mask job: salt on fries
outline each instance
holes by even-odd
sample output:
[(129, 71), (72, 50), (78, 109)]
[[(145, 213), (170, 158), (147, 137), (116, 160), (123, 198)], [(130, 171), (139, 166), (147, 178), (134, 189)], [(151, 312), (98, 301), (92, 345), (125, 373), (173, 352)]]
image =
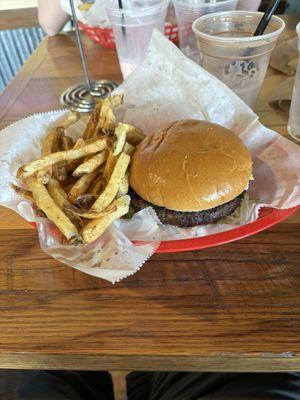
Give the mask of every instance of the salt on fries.
[(67, 151), (73, 148), (74, 147), (74, 143), (71, 137), (64, 135), (62, 138), (62, 149), (65, 151)]
[(97, 154), (81, 164), (74, 170), (72, 175), (75, 177), (80, 177), (80, 176), (88, 174), (92, 172), (106, 161), (106, 154), (103, 150), (103, 152)]
[(144, 137), (143, 133), (138, 129), (128, 124), (122, 123), (117, 124), (117, 119), (115, 115), (115, 108), (122, 104), (123, 97), (117, 95), (105, 99), (98, 103), (91, 115), (82, 136), (74, 143), (72, 139), (66, 135), (66, 130), (80, 119), (79, 114), (70, 114), (55, 127), (48, 132), (42, 144), (41, 158), (22, 166), (17, 173), (17, 177), (29, 190), (23, 189), (11, 184), (12, 188), (21, 196), (34, 203), (37, 210), (41, 212), (54, 223), (65, 237), (64, 242), (73, 243), (91, 243), (104, 233), (107, 228), (117, 219), (128, 213), (130, 202), (128, 194), (129, 186), (129, 170), (130, 160), (136, 146)]
[(80, 228), (83, 224), (82, 220), (75, 214), (74, 213), (70, 213), (69, 211), (64, 209), (64, 208), (67, 204), (71, 205), (67, 199), (67, 195), (65, 191), (62, 187), (60, 183), (60, 182), (53, 178), (51, 178), (47, 186), (47, 188), (51, 196), (59, 208), (64, 211), (67, 217), (71, 220), (77, 228)]
[(78, 197), (84, 195), (98, 174), (98, 170), (96, 170), (86, 175), (82, 175), (77, 181), (71, 188), (68, 194), (68, 198), (71, 202), (71, 203), (75, 202)]
[(33, 196), (35, 202), (39, 209), (41, 209), (46, 215), (60, 230), (67, 239), (72, 241), (78, 237), (78, 231), (76, 227), (65, 214), (59, 206), (58, 206), (50, 195), (45, 185), (38, 181), (34, 178), (31, 178), (27, 180), (27, 186), (31, 189)]
[(107, 159), (103, 172), (103, 177), (106, 182), (107, 182), (114, 168), (115, 164), (117, 160), (117, 156), (114, 156), (112, 151), (110, 150), (109, 149)]
[(130, 196), (126, 195), (119, 198), (114, 202), (115, 210), (101, 217), (102, 218), (95, 219), (90, 222), (83, 228), (82, 232), (82, 236), (84, 243), (88, 243), (92, 242), (104, 233), (104, 232), (111, 224), (115, 220), (123, 216), (128, 213), (129, 209), (130, 201)]
[(108, 97), (103, 101), (102, 106), (100, 110), (99, 118), (96, 130), (99, 131), (105, 130), (110, 130), (114, 129), (116, 120), (113, 110), (116, 107), (122, 104), (123, 100), (123, 96), (119, 95), (116, 96)]
[(61, 161), (66, 160), (73, 160), (85, 157), (86, 156), (104, 150), (106, 143), (106, 138), (101, 136), (96, 142), (86, 144), (81, 147), (77, 149), (73, 149), (66, 151), (61, 151), (53, 153), (38, 160), (32, 162), (24, 166), (19, 169), (17, 177), (23, 181), (33, 175), (38, 171), (44, 168), (52, 166)]
[(121, 154), (116, 162), (115, 166), (108, 182), (105, 188), (91, 208), (94, 211), (101, 211), (105, 209), (105, 208), (109, 206), (116, 196), (123, 178), (124, 177), (130, 162), (130, 156), (122, 152)]
[(120, 197), (128, 193), (129, 189), (129, 175), (127, 171), (125, 175), (123, 178), (122, 178), (120, 183), (117, 195), (117, 197)]
[[(42, 157), (44, 157), (52, 153), (52, 152), (56, 145), (56, 143), (58, 139), (58, 133), (56, 129), (51, 129), (49, 133), (47, 135), (42, 145), (42, 152), (41, 150)], [(52, 169), (53, 168), (49, 167), (38, 171), (37, 178), (40, 181), (44, 184), (47, 184), (52, 175)]]
[[(67, 178), (67, 160), (63, 160), (53, 165), (52, 169), (53, 173), (53, 176), (60, 181), (65, 181)], [(65, 128), (61, 127), (56, 128), (56, 129), (58, 136), (55, 147), (54, 146), (53, 152), (58, 152), (63, 150), (63, 145), (64, 129)]]
[(83, 134), (83, 139), (88, 139), (92, 137), (96, 134), (96, 130), (99, 119), (100, 112), (102, 107), (103, 101), (100, 100), (97, 104), (90, 117), (85, 130)]
[(102, 190), (104, 182), (103, 181), (103, 177), (101, 176), (96, 179), (95, 180), (91, 186), (89, 187), (88, 192), (96, 197), (98, 197), (100, 193)]

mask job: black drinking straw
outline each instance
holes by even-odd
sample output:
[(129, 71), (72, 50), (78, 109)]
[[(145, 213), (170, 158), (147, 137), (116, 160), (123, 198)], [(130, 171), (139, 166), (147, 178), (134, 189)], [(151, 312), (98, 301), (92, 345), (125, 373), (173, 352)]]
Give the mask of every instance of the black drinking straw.
[[(125, 19), (124, 14), (125, 13), (121, 12), (121, 21), (122, 27), (121, 25), (122, 35), (122, 39), (124, 44), (126, 44), (126, 36)], [(118, 0), (119, 9), (122, 10), (123, 10), (123, 5), (122, 0)]]
[(254, 36), (259, 36), (263, 34), (269, 23), (273, 15), (279, 6), (280, 0), (273, 0), (275, 1), (271, 1), (259, 24), (254, 34)]

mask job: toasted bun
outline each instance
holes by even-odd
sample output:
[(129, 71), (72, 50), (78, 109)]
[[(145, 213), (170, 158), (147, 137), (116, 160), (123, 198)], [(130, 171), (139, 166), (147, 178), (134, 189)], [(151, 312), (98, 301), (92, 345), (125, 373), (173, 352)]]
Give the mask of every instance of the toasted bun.
[(198, 211), (207, 210), (223, 204), (232, 200), (247, 189), (252, 172), (252, 161), (249, 152), (239, 137), (229, 130), (221, 126), (207, 122), (195, 120), (184, 120), (175, 123), (165, 130), (146, 137), (136, 148), (131, 162), (130, 185), (139, 196), (155, 205), (178, 211)]

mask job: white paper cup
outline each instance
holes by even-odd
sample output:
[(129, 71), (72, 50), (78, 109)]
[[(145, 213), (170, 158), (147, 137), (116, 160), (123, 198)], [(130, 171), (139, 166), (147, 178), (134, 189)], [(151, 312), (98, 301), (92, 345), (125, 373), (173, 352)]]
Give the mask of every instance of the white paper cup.
[(298, 59), (298, 63), (295, 81), (292, 99), (288, 127), (288, 132), (292, 137), (300, 142), (300, 22), (296, 28), (298, 36), (298, 48), (299, 54)]
[(204, 15), (218, 12), (234, 10), (237, 6), (238, 0), (177, 0), (173, 0), (174, 2), (175, 10), (178, 22), (180, 48), (184, 53), (187, 56), (197, 62), (199, 61), (199, 56), (197, 48), (197, 44), (195, 36), (192, 30), (192, 23), (198, 18)]
[(200, 55), (200, 63), (204, 68), (217, 77), (226, 84), (237, 94), (251, 107), (253, 107), (263, 83), (268, 66), (272, 50), (273, 50), (280, 35), (285, 27), (284, 21), (277, 16), (273, 16), (265, 32), (263, 35), (254, 37), (253, 35), (264, 13), (244, 11), (232, 11), (230, 12), (218, 13), (201, 17), (193, 23), (193, 31), (195, 32)]
[(122, 0), (123, 9), (120, 9), (118, 0), (106, 0), (106, 9), (112, 25), (117, 51), (122, 73), (124, 79), (128, 77), (143, 60), (154, 29), (164, 32), (165, 21), (169, 0)]

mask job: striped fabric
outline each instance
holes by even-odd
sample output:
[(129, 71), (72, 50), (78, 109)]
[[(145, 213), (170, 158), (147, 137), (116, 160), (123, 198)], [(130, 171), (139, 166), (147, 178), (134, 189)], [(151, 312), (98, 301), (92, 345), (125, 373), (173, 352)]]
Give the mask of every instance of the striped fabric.
[(42, 29), (37, 27), (25, 29), (6, 30), (0, 31), (0, 91), (2, 91), (9, 82), (15, 75), (20, 68), (39, 44), (45, 35)]

